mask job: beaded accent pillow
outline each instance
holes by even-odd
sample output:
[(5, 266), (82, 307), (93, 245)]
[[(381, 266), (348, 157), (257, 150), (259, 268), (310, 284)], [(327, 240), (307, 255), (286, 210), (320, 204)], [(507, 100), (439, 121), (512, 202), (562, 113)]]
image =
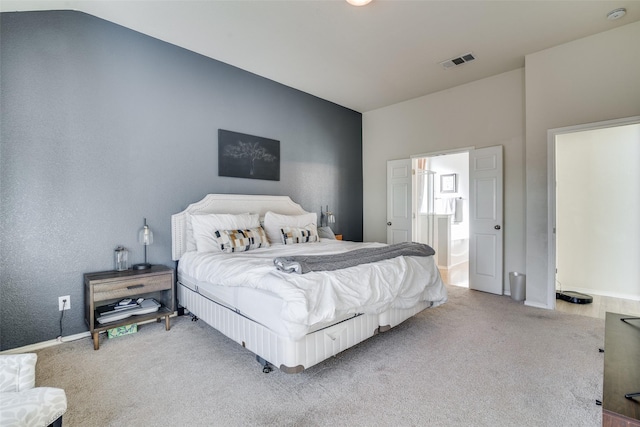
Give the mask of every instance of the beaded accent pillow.
[(296, 227), (284, 227), (281, 229), (282, 241), (285, 244), (307, 243), (312, 242), (318, 242), (319, 240), (316, 227), (315, 226), (311, 227), (300, 228)]
[(218, 230), (214, 231), (214, 239), (216, 242), (219, 249), (223, 252), (231, 253), (232, 252), (241, 252), (264, 247), (268, 247), (270, 246), (264, 230), (261, 226), (256, 228), (241, 230)]

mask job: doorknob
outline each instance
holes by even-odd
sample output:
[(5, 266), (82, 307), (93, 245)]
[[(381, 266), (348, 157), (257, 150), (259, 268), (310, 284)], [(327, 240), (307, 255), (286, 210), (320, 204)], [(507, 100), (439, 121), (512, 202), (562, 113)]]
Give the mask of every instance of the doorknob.
[(392, 225), (392, 222), (387, 222), (387, 225), (390, 226)]
[(496, 230), (500, 230), (501, 228), (501, 226), (499, 225), (495, 225), (494, 228)]

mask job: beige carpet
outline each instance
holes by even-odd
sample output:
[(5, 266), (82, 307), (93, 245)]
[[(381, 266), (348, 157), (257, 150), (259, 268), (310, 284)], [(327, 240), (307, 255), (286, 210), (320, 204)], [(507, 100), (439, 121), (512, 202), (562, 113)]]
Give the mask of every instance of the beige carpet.
[(604, 345), (604, 320), (527, 307), (506, 297), (495, 296), (451, 286), (449, 303), (426, 311), (396, 327), (299, 374), (263, 373), (253, 354), (201, 322), (191, 322), (188, 317), (176, 318), (169, 333), (159, 324), (141, 325), (137, 334), (101, 341), (100, 351), (94, 351), (91, 340), (87, 338), (38, 351), (37, 384), (65, 388), (70, 406), (63, 423), (67, 426), (163, 426), (170, 425), (215, 426), (261, 425), (292, 426), (601, 426), (601, 407), (594, 405), (602, 391), (603, 355), (597, 350)]

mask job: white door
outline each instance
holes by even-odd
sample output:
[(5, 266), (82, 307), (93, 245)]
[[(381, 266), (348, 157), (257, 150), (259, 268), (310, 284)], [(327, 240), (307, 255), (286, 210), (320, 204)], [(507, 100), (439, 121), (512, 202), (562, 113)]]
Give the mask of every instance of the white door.
[(469, 285), (471, 289), (503, 295), (503, 171), (502, 146), (471, 150), (469, 158), (470, 188), (469, 212), (470, 218)]
[(402, 159), (400, 160), (392, 160), (387, 162), (387, 243), (391, 244), (411, 241), (412, 231), (412, 176), (411, 159)]

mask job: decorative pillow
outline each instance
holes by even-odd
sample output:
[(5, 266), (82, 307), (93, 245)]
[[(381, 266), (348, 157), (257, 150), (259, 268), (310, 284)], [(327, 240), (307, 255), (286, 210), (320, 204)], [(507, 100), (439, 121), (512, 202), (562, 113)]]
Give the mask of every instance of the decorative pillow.
[(301, 243), (318, 242), (319, 238), (315, 227), (304, 228), (292, 227), (283, 227), (281, 230), (282, 242), (285, 244), (292, 244)]
[(192, 241), (187, 240), (187, 251), (196, 250), (200, 252), (206, 252), (218, 250), (217, 242), (213, 238), (213, 232), (219, 230), (238, 230), (251, 229), (260, 227), (259, 214), (241, 213), (243, 214), (212, 214), (190, 215), (187, 225), (191, 224), (191, 234), (187, 229), (187, 236), (192, 235), (193, 239)]
[(241, 230), (219, 230), (214, 232), (214, 238), (218, 245), (218, 249), (224, 252), (241, 252), (262, 247), (268, 247), (269, 245), (266, 235), (262, 227), (257, 227), (257, 228)]
[(269, 211), (265, 214), (264, 221), (264, 228), (268, 238), (271, 243), (277, 243), (282, 242), (282, 234), (281, 230), (285, 227), (289, 227), (313, 229), (315, 235), (317, 235), (317, 213), (308, 213), (300, 215), (284, 215)]
[(334, 233), (330, 227), (319, 227), (318, 230), (318, 234), (319, 238), (329, 239), (336, 240), (335, 234)]

